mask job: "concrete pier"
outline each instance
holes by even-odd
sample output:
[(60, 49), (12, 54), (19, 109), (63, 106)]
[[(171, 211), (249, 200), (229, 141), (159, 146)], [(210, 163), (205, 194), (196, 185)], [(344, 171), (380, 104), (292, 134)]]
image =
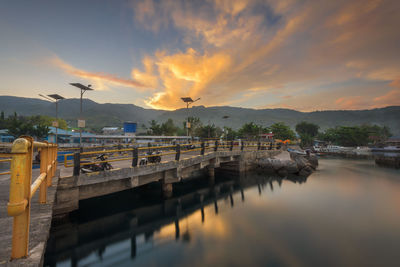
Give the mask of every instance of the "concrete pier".
[[(58, 170), (67, 175), (58, 175), (53, 180), (53, 185), (48, 190), (48, 203), (39, 206), (37, 196), (32, 199), (29, 256), (25, 259), (20, 259), (10, 262), (12, 223), (13, 218), (8, 216), (6, 211), (9, 194), (10, 181), (8, 176), (0, 177), (0, 213), (1, 249), (0, 256), (0, 265), (17, 266), (41, 266), (50, 228), (52, 217), (57, 216), (64, 216), (70, 212), (79, 210), (79, 201), (110, 194), (156, 182), (161, 182), (163, 194), (167, 197), (172, 196), (173, 184), (194, 177), (209, 177), (210, 181), (214, 181), (216, 172), (237, 173), (245, 172), (257, 166), (256, 161), (263, 158), (269, 158), (281, 152), (275, 150), (267, 151), (243, 151), (239, 149), (231, 151), (213, 151), (202, 155), (186, 153), (178, 162), (172, 159), (160, 163), (141, 166), (131, 167), (131, 161), (113, 163), (114, 169), (106, 171), (83, 174), (72, 176), (72, 169), (67, 169), (59, 166)], [(215, 197), (219, 192), (219, 188), (214, 186)], [(176, 209), (178, 219), (180, 214), (179, 205)], [(218, 213), (218, 205), (215, 201), (215, 212)], [(38, 177), (35, 173), (32, 177)], [(233, 199), (230, 200), (233, 206)]]
[(212, 181), (216, 171), (230, 174), (244, 172), (257, 167), (256, 161), (263, 158), (269, 158), (280, 153), (282, 151), (245, 151), (236, 150), (232, 151), (211, 152), (204, 155), (196, 155), (177, 161), (173, 161), (163, 162), (156, 164), (134, 167), (115, 169), (108, 171), (84, 174), (77, 176), (65, 177), (60, 179), (58, 186), (56, 201), (53, 214), (58, 215), (68, 213), (79, 208), (79, 201), (82, 200), (105, 195), (129, 189), (147, 184), (153, 182), (163, 181), (164, 184), (173, 184), (189, 178), (198, 177), (208, 175), (209, 179)]

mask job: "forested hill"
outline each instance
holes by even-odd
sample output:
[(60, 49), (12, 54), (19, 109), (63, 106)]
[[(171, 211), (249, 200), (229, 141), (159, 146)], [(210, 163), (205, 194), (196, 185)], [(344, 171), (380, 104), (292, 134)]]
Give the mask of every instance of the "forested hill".
[[(268, 126), (275, 122), (284, 122), (293, 128), (299, 121), (306, 121), (318, 124), (323, 129), (340, 125), (348, 126), (366, 124), (376, 124), (390, 127), (393, 134), (400, 134), (400, 106), (392, 106), (378, 109), (346, 111), (341, 110), (329, 111), (301, 112), (288, 109), (253, 109), (224, 106), (216, 107), (210, 107), (196, 106), (189, 109), (189, 116), (199, 117), (203, 124), (211, 123), (220, 126), (227, 126), (236, 129), (240, 128), (244, 123), (253, 121), (264, 126)], [(130, 104), (100, 104), (84, 98), (83, 108), (88, 127), (99, 128), (106, 126), (122, 126), (123, 121), (134, 121), (141, 125), (146, 124), (152, 119), (162, 122), (169, 118), (173, 119), (175, 123), (181, 126), (187, 115), (186, 109), (180, 109), (173, 111), (167, 111), (150, 109), (146, 109)], [(16, 112), (20, 115), (44, 115), (55, 116), (55, 104), (48, 101), (31, 98), (25, 98), (9, 96), (0, 96), (0, 111), (4, 111), (6, 116)], [(65, 119), (73, 126), (76, 122), (76, 118), (79, 116), (80, 104), (80, 99), (67, 99), (59, 102), (59, 117)]]

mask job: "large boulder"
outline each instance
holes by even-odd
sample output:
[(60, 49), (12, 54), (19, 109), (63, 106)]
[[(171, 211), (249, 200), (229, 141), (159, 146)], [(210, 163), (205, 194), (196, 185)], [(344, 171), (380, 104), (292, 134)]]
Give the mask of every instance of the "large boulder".
[(309, 165), (306, 166), (300, 170), (298, 174), (301, 176), (305, 177), (309, 176), (313, 171), (313, 168)]

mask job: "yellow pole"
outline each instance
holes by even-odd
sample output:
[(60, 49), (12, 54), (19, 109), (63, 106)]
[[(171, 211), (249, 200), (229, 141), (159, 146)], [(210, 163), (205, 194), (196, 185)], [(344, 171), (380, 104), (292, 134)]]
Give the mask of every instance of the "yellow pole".
[(50, 187), (52, 183), (52, 179), (54, 172), (54, 166), (53, 162), (54, 156), (54, 151), (53, 147), (51, 147), (49, 148), (50, 152), (50, 163), (51, 167), (50, 178)]
[(30, 137), (23, 137), (14, 141), (11, 152), (13, 154), (12, 159), (11, 166), (10, 197), (8, 205), (8, 214), (14, 217), (13, 223), (12, 246), (11, 259), (21, 258), (28, 255), (29, 233), (30, 211), (30, 194), (32, 167), (32, 155), (33, 151), (32, 146), (34, 140)]
[(57, 159), (58, 149), (58, 145), (55, 145), (54, 149), (55, 153), (54, 158), (55, 158), (54, 169), (54, 173), (52, 178), (56, 175), (57, 167), (57, 162), (58, 164)]
[(47, 150), (50, 148), (46, 147), (48, 148), (41, 148), (40, 153), (40, 173), (46, 173), (46, 177), (44, 181), (42, 182), (40, 186), (39, 199), (39, 203), (44, 204), (47, 202), (47, 185), (49, 177), (49, 173), (47, 170), (48, 161), (47, 156)]
[[(46, 169), (47, 170), (49, 164), (50, 166), (51, 162), (51, 149), (49, 149), (51, 148), (47, 149), (47, 154)], [(49, 178), (47, 180), (47, 186), (51, 186), (52, 181), (51, 178), (50, 176)], [(51, 169), (48, 173), (48, 175), (51, 176)]]

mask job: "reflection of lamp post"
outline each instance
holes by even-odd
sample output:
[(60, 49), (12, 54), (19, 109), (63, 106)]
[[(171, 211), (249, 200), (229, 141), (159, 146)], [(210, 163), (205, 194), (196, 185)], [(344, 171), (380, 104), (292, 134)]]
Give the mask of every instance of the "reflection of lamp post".
[[(54, 94), (48, 95), (48, 97), (41, 94), (38, 94), (42, 97), (55, 103), (56, 105), (56, 120), (54, 124), (52, 126), (54, 127), (55, 125), (56, 130), (55, 139), (55, 143), (58, 144), (58, 129), (59, 125), (58, 120), (58, 101), (64, 99), (66, 99), (65, 98), (57, 94)], [(51, 98), (48, 98), (49, 97)]]
[(86, 91), (93, 90), (95, 90), (91, 88), (90, 89), (91, 85), (85, 86), (79, 83), (70, 83), (70, 85), (74, 86), (80, 89), (81, 90), (80, 101), (80, 117), (78, 121), (78, 126), (80, 129), (80, 146), (82, 149), (82, 128), (86, 127), (85, 126), (85, 122), (86, 121), (82, 120), (82, 99), (83, 95)]
[(190, 126), (189, 119), (189, 109), (188, 111), (189, 105), (190, 105), (199, 100), (201, 99), (199, 98), (198, 98), (195, 100), (194, 100), (190, 97), (182, 97), (181, 99), (186, 103), (187, 107), (186, 106), (187, 110), (187, 116), (188, 114), (186, 127), (187, 129), (187, 136), (189, 136), (189, 130)]

